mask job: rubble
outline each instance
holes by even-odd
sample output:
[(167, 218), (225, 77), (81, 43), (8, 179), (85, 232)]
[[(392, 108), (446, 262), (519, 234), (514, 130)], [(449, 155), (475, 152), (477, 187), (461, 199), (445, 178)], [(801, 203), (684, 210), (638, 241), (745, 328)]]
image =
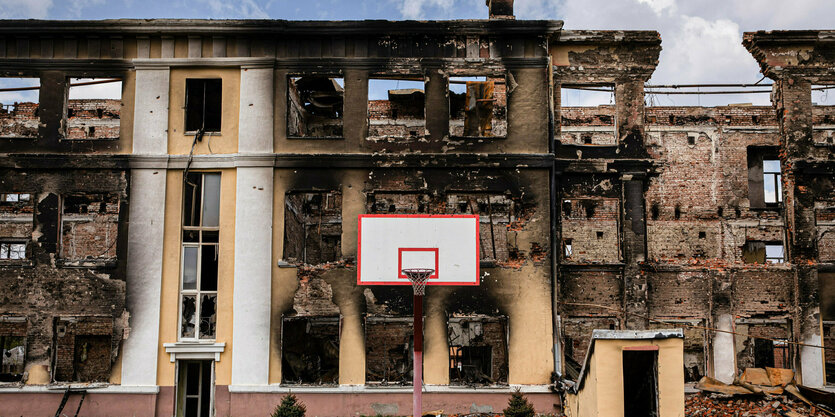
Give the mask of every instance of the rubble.
[(816, 406), (810, 406), (786, 395), (765, 397), (751, 396), (731, 396), (720, 394), (704, 392), (688, 396), (685, 401), (685, 417), (708, 416), (714, 417), (777, 416), (796, 417), (805, 416), (832, 416)]

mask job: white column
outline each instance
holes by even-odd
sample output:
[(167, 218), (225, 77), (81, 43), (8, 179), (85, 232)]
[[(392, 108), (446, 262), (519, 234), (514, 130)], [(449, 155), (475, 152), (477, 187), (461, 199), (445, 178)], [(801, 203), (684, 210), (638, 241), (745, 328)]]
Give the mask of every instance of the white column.
[[(159, 331), (166, 179), (166, 169), (133, 168), (131, 172), (127, 261), (126, 270), (126, 304), (130, 317), (129, 321), (130, 331), (128, 337), (124, 342), (122, 356), (122, 386), (148, 385), (157, 385), (157, 359), (159, 344)], [(167, 150), (169, 68), (136, 69), (136, 88), (133, 154), (166, 156)]]
[(239, 136), (238, 145), (239, 153), (273, 153), (274, 107), (274, 71), (272, 67), (265, 68), (253, 67), (243, 67), (241, 71), (239, 129)]
[[(801, 378), (803, 385), (811, 387), (823, 387), (824, 383), (825, 364), (823, 349), (809, 346), (800, 346)], [(802, 342), (807, 345), (818, 346), (823, 346), (823, 341), (820, 334), (820, 324), (818, 311), (815, 308), (814, 315), (807, 316), (808, 323), (804, 327)]]
[(733, 317), (729, 314), (724, 314), (719, 316), (716, 322), (717, 328), (724, 332), (716, 332), (714, 337), (713, 350), (714, 378), (722, 382), (730, 384), (734, 380), (736, 368), (735, 360), (734, 335), (726, 332), (733, 331)]
[(156, 155), (167, 155), (169, 87), (170, 72), (168, 68), (157, 69), (136, 69), (136, 86), (134, 118), (133, 147), (133, 154)]
[(157, 359), (159, 336), (160, 305), (162, 270), (165, 197), (166, 181), (165, 170), (149, 169), (133, 169), (131, 173), (127, 262), (126, 305), (130, 315), (130, 333), (123, 346), (122, 369), (121, 383), (126, 386), (145, 385), (156, 385), (157, 377)]
[(232, 385), (266, 385), (269, 381), (269, 357), (271, 310), (272, 215), (273, 197), (273, 167), (241, 167), (237, 168), (235, 239), (235, 252), (233, 312)]

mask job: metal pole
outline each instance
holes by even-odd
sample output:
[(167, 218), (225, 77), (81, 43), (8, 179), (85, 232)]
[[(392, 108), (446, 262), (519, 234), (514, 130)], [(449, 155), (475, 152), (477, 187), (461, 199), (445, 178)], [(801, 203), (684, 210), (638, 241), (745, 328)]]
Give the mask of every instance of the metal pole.
[(423, 337), (423, 296), (416, 294), (413, 297), (413, 310), (414, 314), (413, 325), (414, 338), (413, 357), (413, 416), (418, 417), (422, 416), (422, 359)]

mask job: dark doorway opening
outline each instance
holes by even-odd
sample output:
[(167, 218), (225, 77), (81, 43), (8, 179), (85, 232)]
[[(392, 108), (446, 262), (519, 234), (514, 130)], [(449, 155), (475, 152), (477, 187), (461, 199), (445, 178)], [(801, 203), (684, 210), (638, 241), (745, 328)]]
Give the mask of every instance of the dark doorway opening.
[(214, 389), (213, 362), (212, 360), (191, 360), (187, 361), (179, 361), (178, 366), (177, 409), (175, 414), (179, 417), (210, 417), (214, 415), (213, 393)]
[(623, 355), (624, 412), (624, 417), (658, 417), (657, 356), (657, 350), (624, 350)]

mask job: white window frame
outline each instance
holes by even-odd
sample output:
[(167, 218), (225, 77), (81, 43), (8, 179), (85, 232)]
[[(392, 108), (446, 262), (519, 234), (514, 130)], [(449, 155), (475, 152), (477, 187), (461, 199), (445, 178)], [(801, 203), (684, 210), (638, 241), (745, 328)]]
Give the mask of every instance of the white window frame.
[[(763, 196), (765, 204), (778, 204), (782, 202), (782, 186), (781, 182), (782, 178), (780, 161), (776, 159), (763, 159)], [(776, 161), (780, 169), (776, 170), (766, 170), (767, 162), (774, 162)], [(774, 187), (774, 199), (769, 199), (766, 184), (772, 184)]]

